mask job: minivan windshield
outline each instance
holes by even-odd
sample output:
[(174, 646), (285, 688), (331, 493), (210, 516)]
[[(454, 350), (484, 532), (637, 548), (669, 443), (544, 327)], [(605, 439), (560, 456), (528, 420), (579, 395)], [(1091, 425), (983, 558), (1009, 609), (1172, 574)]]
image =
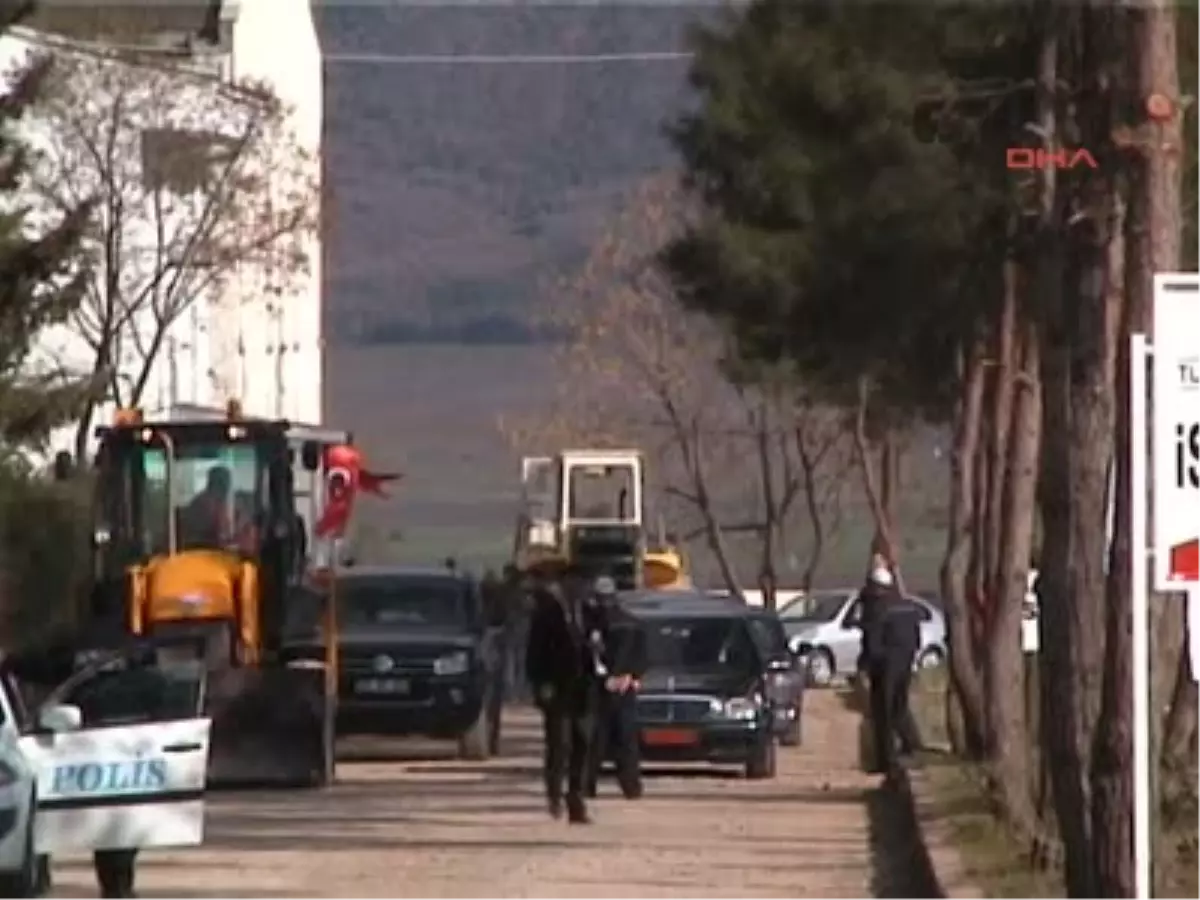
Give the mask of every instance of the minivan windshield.
[(803, 622), (822, 623), (832, 621), (844, 607), (849, 596), (845, 593), (839, 592), (832, 594), (817, 594), (807, 597), (799, 598), (780, 611), (779, 616), (787, 622)]
[(677, 671), (720, 670), (744, 671), (755, 665), (756, 659), (755, 649), (742, 619), (733, 616), (721, 617), (705, 617), (670, 619), (651, 618), (646, 624), (649, 667)]
[(339, 587), (340, 624), (345, 627), (461, 627), (467, 620), (467, 600), (462, 582), (449, 578), (375, 578), (369, 579), (346, 579)]

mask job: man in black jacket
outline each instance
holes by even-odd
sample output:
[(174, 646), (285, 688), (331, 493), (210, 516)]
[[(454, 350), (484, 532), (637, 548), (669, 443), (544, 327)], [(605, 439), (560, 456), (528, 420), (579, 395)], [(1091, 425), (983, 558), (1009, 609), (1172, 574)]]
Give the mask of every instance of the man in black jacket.
[(598, 684), (597, 663), (591, 640), (593, 633), (603, 632), (596, 607), (588, 602), (583, 570), (570, 566), (562, 582), (542, 577), (536, 579), (532, 592), (534, 607), (531, 618), (526, 658), (526, 675), (543, 718), (544, 734), (544, 778), (549, 811), (554, 818), (561, 817), (564, 775), (567, 782), (566, 802), (569, 822), (582, 824), (589, 822), (584, 795)]
[(861, 595), (864, 663), (870, 680), (870, 714), (873, 733), (876, 771), (891, 776), (899, 770), (898, 743), (905, 752), (915, 752), (921, 745), (909, 704), (913, 665), (920, 645), (920, 610), (914, 602), (903, 597), (895, 585), (891, 570), (879, 565), (871, 573)]
[(603, 684), (599, 694), (588, 780), (588, 795), (595, 798), (600, 771), (611, 750), (616, 764), (618, 783), (626, 799), (637, 799), (643, 792), (640, 766), (636, 712), (636, 694), (647, 665), (645, 634), (639, 622), (619, 605), (615, 585), (611, 578), (604, 576), (596, 580), (595, 592), (598, 603), (605, 612), (606, 631), (603, 637), (602, 664), (605, 671)]

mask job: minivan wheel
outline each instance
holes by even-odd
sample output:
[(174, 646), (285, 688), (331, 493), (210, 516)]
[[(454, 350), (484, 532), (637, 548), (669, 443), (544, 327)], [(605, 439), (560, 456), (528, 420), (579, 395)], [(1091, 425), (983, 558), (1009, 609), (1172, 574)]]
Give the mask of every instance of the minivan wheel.
[(810, 684), (821, 687), (829, 686), (833, 680), (835, 672), (835, 665), (831, 652), (825, 648), (815, 648), (808, 657), (808, 677)]

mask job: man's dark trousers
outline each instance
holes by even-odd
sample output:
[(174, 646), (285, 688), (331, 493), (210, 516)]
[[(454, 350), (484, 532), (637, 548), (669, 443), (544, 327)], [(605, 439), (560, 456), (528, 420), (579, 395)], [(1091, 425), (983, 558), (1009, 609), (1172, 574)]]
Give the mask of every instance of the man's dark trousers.
[(566, 783), (566, 796), (570, 813), (576, 817), (583, 808), (583, 798), (589, 766), (589, 752), (594, 724), (594, 715), (586, 702), (573, 703), (566, 699), (555, 698), (542, 706), (544, 737), (544, 775), (547, 799), (555, 813), (561, 807), (564, 779)]
[(891, 690), (890, 710), (892, 727), (895, 735), (898, 739), (901, 752), (907, 754), (916, 753), (923, 746), (910, 704), (911, 687), (913, 675), (912, 664), (901, 666), (895, 673), (889, 686)]
[(920, 748), (921, 744), (909, 705), (909, 691), (911, 686), (912, 672), (910, 660), (892, 658), (876, 662), (870, 668), (870, 713), (873, 736), (874, 761), (876, 770), (888, 774), (895, 773), (899, 768), (897, 740), (905, 752), (912, 752)]
[(618, 782), (623, 794), (628, 798), (636, 798), (642, 794), (642, 789), (636, 715), (636, 691), (630, 690), (622, 693), (603, 691), (601, 695), (589, 768), (588, 787), (588, 796), (595, 796), (601, 769), (611, 750), (616, 766)]
[(889, 774), (894, 773), (899, 769), (894, 720), (898, 673), (895, 666), (886, 660), (872, 660), (868, 671), (869, 679), (870, 719), (872, 731), (875, 771)]

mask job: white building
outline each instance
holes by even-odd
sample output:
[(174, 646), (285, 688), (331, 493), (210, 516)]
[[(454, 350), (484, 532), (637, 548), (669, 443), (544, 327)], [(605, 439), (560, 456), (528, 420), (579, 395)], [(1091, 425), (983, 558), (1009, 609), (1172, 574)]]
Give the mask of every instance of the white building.
[[(233, 396), (241, 400), (245, 413), (317, 424), (322, 421), (321, 251), (319, 226), (303, 237), (304, 270), (288, 276), (279, 296), (264, 296), (264, 286), (272, 277), (266, 264), (242, 264), (224, 286), (190, 305), (166, 331), (162, 352), (154, 358), (140, 404), (148, 413), (177, 404), (220, 406)], [(138, 47), (162, 48), (164, 64), (212, 74), (214, 97), (222, 83), (256, 82), (265, 85), (291, 109), (289, 127), (307, 155), (314, 185), (312, 219), (319, 224), (323, 83), (320, 50), (309, 0), (227, 0), (142, 6), (135, 12), (146, 31), (135, 39)], [(27, 26), (0, 37), (0, 64), (7, 69), (36, 45), (64, 53), (96, 54), (102, 46), (95, 21), (84, 6), (48, 5)], [(88, 372), (95, 355), (76, 334), (59, 327), (41, 341), (42, 358)], [(55, 435), (52, 450), (73, 449), (74, 427)], [(94, 425), (109, 420), (112, 406), (97, 411)], [(138, 361), (121, 359), (122, 372)], [(119, 42), (130, 41), (127, 30)], [(109, 5), (97, 8), (110, 14)]]

